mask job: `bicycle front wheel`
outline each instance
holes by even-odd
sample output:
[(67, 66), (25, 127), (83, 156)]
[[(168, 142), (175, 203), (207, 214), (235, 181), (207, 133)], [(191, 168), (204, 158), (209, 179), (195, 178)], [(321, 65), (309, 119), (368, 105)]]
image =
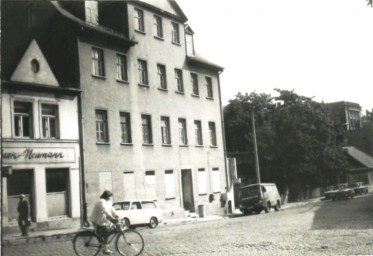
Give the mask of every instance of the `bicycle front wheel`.
[(134, 230), (125, 230), (118, 235), (116, 239), (116, 248), (120, 255), (127, 256), (136, 256), (141, 254), (144, 248), (144, 242), (143, 238), (140, 233)]
[(101, 246), (97, 236), (95, 235), (93, 231), (84, 231), (76, 234), (73, 240), (73, 247), (75, 252), (77, 256), (96, 256), (99, 252), (101, 248)]

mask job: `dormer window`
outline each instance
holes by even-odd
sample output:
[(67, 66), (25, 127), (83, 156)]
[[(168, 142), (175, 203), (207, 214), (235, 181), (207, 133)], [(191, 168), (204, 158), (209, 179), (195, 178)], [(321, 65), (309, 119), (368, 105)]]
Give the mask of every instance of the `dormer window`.
[(191, 34), (186, 34), (186, 45), (187, 55), (191, 56), (195, 56), (194, 47), (194, 42), (193, 35)]
[(85, 1), (85, 6), (86, 22), (93, 24), (98, 25), (98, 2), (96, 1)]

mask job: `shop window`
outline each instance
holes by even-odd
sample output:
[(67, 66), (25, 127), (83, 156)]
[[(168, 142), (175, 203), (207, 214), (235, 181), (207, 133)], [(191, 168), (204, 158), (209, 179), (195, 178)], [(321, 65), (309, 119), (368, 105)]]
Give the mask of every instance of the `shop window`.
[(45, 138), (57, 138), (58, 136), (58, 106), (56, 105), (46, 104), (42, 104), (41, 107), (42, 130), (42, 137)]
[(25, 138), (29, 137), (30, 139), (32, 136), (32, 115), (32, 103), (26, 102), (19, 102), (15, 101), (14, 104), (13, 118), (14, 122), (14, 136), (16, 137)]
[(63, 216), (68, 215), (69, 211), (69, 193), (68, 189), (69, 185), (69, 169), (46, 169), (46, 180), (47, 204), (48, 216), (50, 217)]

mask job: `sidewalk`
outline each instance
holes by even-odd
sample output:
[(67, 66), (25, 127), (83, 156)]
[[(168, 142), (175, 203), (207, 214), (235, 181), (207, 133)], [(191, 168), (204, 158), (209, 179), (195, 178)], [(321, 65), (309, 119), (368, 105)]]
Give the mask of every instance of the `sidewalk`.
[[(29, 232), (29, 237), (24, 237), (20, 236), (20, 232), (12, 234), (2, 234), (2, 246), (9, 246), (23, 244), (32, 244), (36, 243), (49, 242), (61, 240), (72, 240), (74, 236), (78, 229), (62, 229), (60, 230), (38, 231), (33, 231)], [(202, 218), (196, 217), (191, 217), (179, 219), (168, 219), (162, 221), (164, 222), (160, 224), (160, 227), (165, 226), (172, 226), (205, 222), (212, 221), (220, 220), (226, 218), (231, 218), (243, 216), (243, 215), (240, 211), (236, 209), (233, 213), (230, 213), (224, 216), (214, 215), (206, 216)], [(282, 206), (282, 210), (291, 208), (295, 208), (299, 207), (316, 202), (320, 201), (320, 197), (315, 199), (313, 199), (301, 202), (291, 203)]]

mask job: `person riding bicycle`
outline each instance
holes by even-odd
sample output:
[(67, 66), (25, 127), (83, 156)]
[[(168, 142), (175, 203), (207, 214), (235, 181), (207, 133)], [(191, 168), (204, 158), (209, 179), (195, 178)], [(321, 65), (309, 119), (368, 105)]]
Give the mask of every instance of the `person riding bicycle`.
[(96, 232), (104, 246), (103, 254), (109, 254), (113, 253), (109, 248), (107, 243), (109, 235), (114, 231), (112, 228), (112, 223), (117, 224), (119, 216), (117, 214), (115, 210), (112, 206), (111, 198), (113, 194), (109, 190), (105, 190), (100, 197), (100, 199), (95, 205), (91, 214), (90, 219), (93, 223), (95, 227)]

